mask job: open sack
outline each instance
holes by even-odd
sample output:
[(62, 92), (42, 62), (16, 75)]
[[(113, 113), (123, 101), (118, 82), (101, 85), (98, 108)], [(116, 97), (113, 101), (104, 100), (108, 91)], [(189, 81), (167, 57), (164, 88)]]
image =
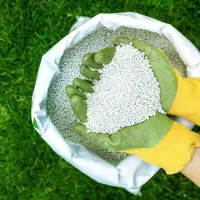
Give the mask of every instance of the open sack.
[[(135, 194), (139, 194), (141, 186), (147, 182), (159, 169), (159, 168), (144, 162), (134, 155), (130, 155), (120, 162), (116, 164), (109, 163), (93, 153), (89, 151), (83, 146), (64, 139), (63, 137), (46, 113), (46, 101), (49, 87), (54, 77), (60, 73), (59, 68), (60, 60), (66, 48), (72, 47), (93, 31), (102, 26), (112, 30), (115, 30), (122, 26), (130, 28), (146, 30), (157, 33), (167, 38), (173, 45), (184, 63), (187, 67), (187, 77), (200, 77), (200, 54), (196, 47), (192, 43), (173, 27), (170, 25), (148, 17), (135, 13), (120, 13), (118, 14), (100, 14), (92, 18), (84, 17), (80, 17), (77, 22), (72, 28), (72, 31), (45, 54), (43, 55), (39, 69), (32, 100), (32, 119), (34, 127), (41, 136), (55, 152), (69, 163), (96, 181), (107, 185), (125, 188), (127, 190)], [(185, 125), (190, 129), (191, 129), (195, 126), (183, 118), (177, 117), (175, 120)]]

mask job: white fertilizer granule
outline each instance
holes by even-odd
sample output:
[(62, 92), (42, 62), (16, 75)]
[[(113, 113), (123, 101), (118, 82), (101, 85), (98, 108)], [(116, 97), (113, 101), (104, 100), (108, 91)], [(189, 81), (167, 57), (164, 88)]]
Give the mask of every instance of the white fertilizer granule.
[(79, 67), (82, 61), (82, 56), (89, 52), (95, 52), (103, 48), (112, 46), (112, 40), (117, 37), (121, 36), (123, 37), (134, 38), (142, 40), (155, 47), (160, 48), (163, 50), (173, 66), (177, 68), (183, 76), (186, 76), (186, 68), (172, 44), (165, 38), (156, 33), (150, 32), (145, 30), (141, 30), (122, 27), (115, 31), (110, 30), (105, 28), (100, 28), (89, 35), (77, 44), (71, 48), (66, 50), (63, 55), (60, 64), (60, 74), (57, 75), (52, 82), (49, 88), (47, 100), (47, 114), (48, 116), (63, 136), (65, 138), (71, 141), (81, 144), (94, 153), (100, 156), (100, 157), (109, 161), (120, 161), (128, 155), (124, 153), (112, 152), (95, 146), (91, 144), (86, 140), (76, 134), (73, 130), (73, 126), (75, 122), (76, 118), (70, 106), (69, 100), (65, 93), (65, 86), (71, 84), (75, 77), (79, 76), (80, 72), (80, 68)]
[(106, 133), (112, 134), (124, 127), (130, 126), (144, 121), (158, 112), (165, 113), (160, 104), (160, 91), (159, 84), (152, 70), (149, 62), (145, 55), (135, 48), (130, 45), (121, 45), (116, 47), (116, 52), (111, 62), (103, 67), (103, 69), (99, 70), (101, 73), (101, 78), (98, 82), (95, 79), (93, 88), (95, 92), (91, 94), (88, 93), (86, 102), (87, 106), (87, 114), (88, 120), (85, 124), (89, 132)]

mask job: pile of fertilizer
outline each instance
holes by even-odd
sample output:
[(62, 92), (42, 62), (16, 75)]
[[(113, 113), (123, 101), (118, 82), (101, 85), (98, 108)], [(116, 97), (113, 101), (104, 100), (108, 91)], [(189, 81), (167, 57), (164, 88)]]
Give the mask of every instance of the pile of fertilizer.
[(76, 118), (70, 106), (69, 100), (65, 93), (65, 86), (71, 84), (74, 78), (80, 76), (80, 71), (79, 67), (82, 62), (83, 55), (89, 52), (95, 52), (103, 48), (108, 47), (112, 47), (112, 40), (117, 37), (121, 36), (123, 37), (134, 38), (142, 40), (155, 47), (160, 48), (164, 51), (166, 55), (174, 67), (176, 67), (182, 75), (182, 76), (186, 76), (186, 68), (178, 54), (171, 43), (165, 38), (156, 33), (151, 32), (143, 30), (134, 29), (126, 28), (121, 28), (115, 31), (110, 30), (105, 28), (100, 28), (89, 35), (73, 47), (65, 51), (61, 60), (60, 65), (60, 74), (53, 80), (51, 84), (48, 92), (47, 105), (47, 114), (57, 128), (63, 136), (65, 138), (74, 142), (81, 144), (102, 158), (109, 161), (120, 161), (128, 155), (124, 153), (112, 152), (105, 149), (100, 148), (93, 145), (89, 143), (84, 139), (78, 136), (73, 130), (73, 126), (77, 119)]
[(116, 47), (116, 51), (110, 63), (106, 65), (100, 70), (101, 78), (99, 81), (95, 80), (93, 81), (94, 85), (94, 93), (88, 93), (86, 102), (87, 106), (87, 121), (85, 124), (89, 132), (112, 134), (116, 132), (122, 128), (140, 123), (148, 119), (153, 116), (158, 112), (165, 113), (160, 104), (160, 91), (159, 84), (151, 68), (149, 61), (144, 54), (129, 44), (127, 45), (121, 45)]

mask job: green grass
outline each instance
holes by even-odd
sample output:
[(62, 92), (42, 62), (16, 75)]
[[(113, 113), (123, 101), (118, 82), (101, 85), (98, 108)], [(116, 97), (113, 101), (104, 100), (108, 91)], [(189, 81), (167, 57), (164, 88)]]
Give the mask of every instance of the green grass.
[[(199, 27), (200, 11), (200, 2), (197, 0), (190, 1), (190, 0), (175, 1), (169, 0), (146, 0), (142, 1), (130, 0), (75, 0), (49, 0), (35, 1), (31, 0), (27, 1), (23, 0), (0, 0), (0, 79), (1, 83), (0, 92), (0, 200), (62, 200), (66, 199), (87, 200), (105, 200), (109, 199), (114, 200), (136, 199), (151, 200), (168, 200), (183, 199), (200, 200), (200, 190), (180, 174), (170, 176), (166, 176), (164, 172), (160, 171), (143, 189), (143, 197), (135, 197), (129, 193), (122, 189), (107, 186), (97, 183), (86, 176), (67, 163), (53, 152), (51, 148), (47, 145), (33, 129), (30, 118), (31, 103), (31, 99), (38, 68), (42, 55), (67, 34), (71, 26), (75, 21), (77, 15), (93, 16), (99, 13), (103, 13), (133, 11), (170, 23), (178, 29), (187, 37), (200, 49)], [(198, 127), (195, 131), (199, 131)]]

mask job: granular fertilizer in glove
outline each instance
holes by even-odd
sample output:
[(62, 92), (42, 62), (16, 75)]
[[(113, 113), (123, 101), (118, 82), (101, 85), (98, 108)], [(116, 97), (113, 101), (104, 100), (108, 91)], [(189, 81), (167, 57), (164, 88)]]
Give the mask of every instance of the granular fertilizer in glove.
[(99, 71), (101, 74), (101, 79), (93, 81), (94, 85), (93, 88), (95, 93), (88, 93), (86, 102), (87, 106), (87, 121), (85, 124), (88, 130), (88, 132), (105, 133), (113, 134), (122, 128), (143, 122), (153, 116), (158, 112), (165, 114), (165, 112), (162, 108), (160, 102), (160, 91), (159, 84), (152, 70), (149, 62), (145, 55), (135, 48), (130, 45), (121, 45), (116, 47), (116, 51), (110, 63), (106, 65)]
[(115, 38), (120, 36), (123, 37), (133, 38), (144, 41), (154, 47), (162, 49), (174, 67), (176, 67), (183, 76), (186, 76), (186, 68), (171, 42), (170, 42), (165, 38), (156, 33), (150, 32), (145, 30), (141, 30), (122, 27), (115, 31), (110, 30), (105, 28), (100, 28), (93, 32), (71, 48), (66, 50), (63, 55), (60, 64), (60, 74), (57, 75), (51, 83), (48, 93), (47, 102), (47, 114), (61, 134), (63, 135), (63, 137), (76, 143), (81, 144), (89, 150), (94, 153), (98, 155), (102, 158), (109, 161), (114, 161), (118, 162), (125, 158), (128, 154), (117, 152), (111, 152), (105, 149), (100, 148), (93, 145), (83, 138), (76, 134), (73, 130), (74, 123), (76, 122), (76, 118), (71, 108), (69, 100), (65, 92), (65, 86), (71, 84), (74, 78), (80, 76), (80, 67), (82, 60), (83, 55), (89, 52), (96, 52), (103, 48), (113, 46), (112, 41)]

